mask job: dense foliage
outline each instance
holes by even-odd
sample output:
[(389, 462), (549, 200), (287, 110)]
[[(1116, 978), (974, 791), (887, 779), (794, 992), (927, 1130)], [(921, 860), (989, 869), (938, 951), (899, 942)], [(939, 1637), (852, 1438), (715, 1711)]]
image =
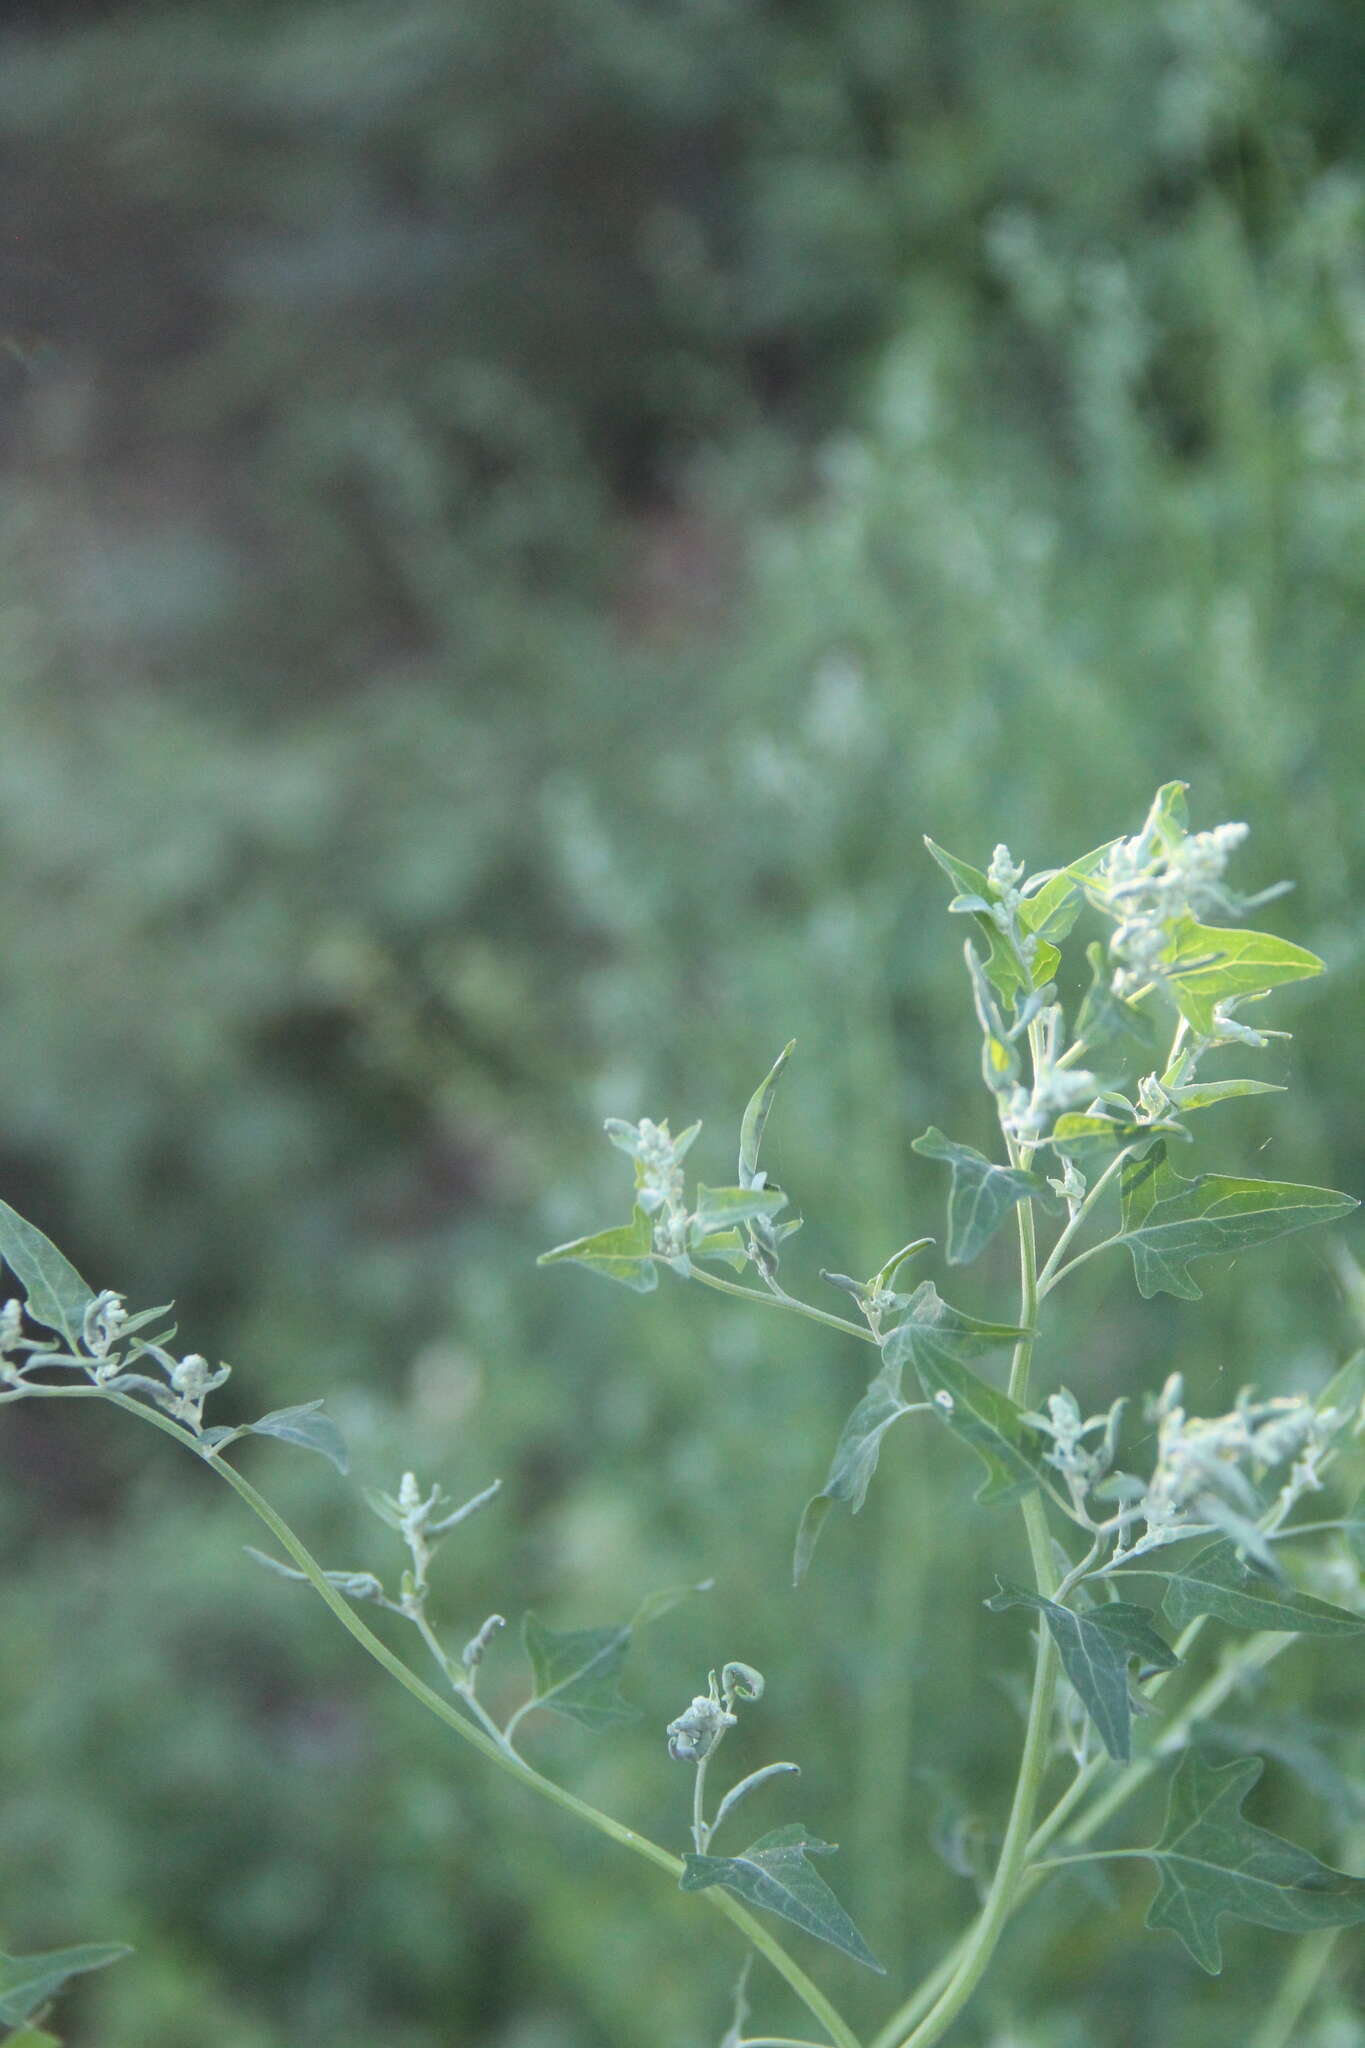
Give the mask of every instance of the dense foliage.
[[(103, 1284), (177, 1306), (191, 1340), (233, 1361), (227, 1419), (326, 1393), (375, 1485), (412, 1463), (460, 1498), (499, 1474), (504, 1504), (463, 1539), (459, 1614), (518, 1598), (561, 1627), (626, 1617), (653, 1588), (716, 1576), (716, 1590), (662, 1623), (635, 1688), (647, 1720), (609, 1747), (548, 1728), (545, 1753), (610, 1808), (672, 1832), (679, 1795), (661, 1733), (697, 1672), (739, 1648), (769, 1675), (764, 1751), (821, 1758), (801, 1810), (841, 1851), (842, 1893), (872, 1948), (939, 1953), (1007, 1796), (1019, 1731), (985, 1598), (1001, 1560), (966, 1519), (970, 1469), (893, 1438), (863, 1526), (832, 1523), (801, 1593), (788, 1589), (793, 1504), (813, 1495), (862, 1375), (858, 1357), (703, 1299), (619, 1304), (531, 1262), (611, 1199), (596, 1118), (739, 1102), (788, 1036), (801, 1041), (767, 1156), (846, 1236), (794, 1241), (792, 1270), (870, 1272), (888, 1245), (938, 1228), (944, 1168), (909, 1147), (927, 1123), (986, 1142), (952, 949), (918, 943), (943, 894), (920, 835), (985, 858), (984, 830), (1042, 866), (1138, 815), (1158, 781), (1187, 775), (1202, 815), (1254, 817), (1250, 886), (1299, 876), (1291, 929), (1332, 971), (1276, 1003), (1296, 1042), (1264, 1071), (1297, 1083), (1292, 1124), (1269, 1096), (1220, 1110), (1241, 1151), (1287, 1180), (1365, 1188), (1354, 1020), (1360, 1014), (1365, 458), (1364, 32), (1355, 11), (1293, 0), (1112, 8), (556, 0), (511, 9), (289, 4), (18, 9), (0, 35), (0, 110), (14, 226), (0, 258), (0, 439), (7, 467), (0, 592), (0, 1190)], [(272, 2048), (467, 2040), (525, 2048), (721, 2034), (733, 1972), (693, 1960), (686, 1913), (471, 1769), (241, 1556), (237, 1513), (139, 1439), (54, 1408), (5, 1411), (1, 1594), (5, 1949), (127, 1939), (139, 1957), (72, 1988), (67, 2038), (113, 2048)], [(1289, 1945), (1225, 1926), (1226, 1977), (1137, 1962), (1124, 1913), (1088, 1934), (1040, 1898), (961, 2039), (1117, 2046), (1129, 2033), (1245, 2043), (1288, 1967)], [(1318, 1387), (1356, 1335), (1359, 1310), (1320, 1252), (1274, 1247), (1159, 1326), (1194, 1395)], [(1237, 1707), (1271, 1764), (1256, 1819), (1359, 1869), (1359, 1772), (1319, 1733), (1352, 1680), (1311, 1647)], [(1052, 1337), (1088, 1414), (1122, 1393), (1154, 1340), (1129, 1287), (1092, 1268)], [(372, 1526), (318, 1463), (259, 1448), (321, 1549), (371, 1564)], [(1359, 2042), (1345, 1965), (1301, 2022), (1304, 2048)], [(991, 1315), (1009, 1256), (992, 1245), (962, 1305)]]

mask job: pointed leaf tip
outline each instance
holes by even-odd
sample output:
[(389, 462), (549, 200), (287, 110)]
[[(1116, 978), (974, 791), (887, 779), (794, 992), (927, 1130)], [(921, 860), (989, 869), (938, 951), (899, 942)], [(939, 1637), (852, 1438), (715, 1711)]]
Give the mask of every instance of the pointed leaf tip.
[(765, 1835), (738, 1856), (726, 1858), (688, 1854), (679, 1889), (696, 1892), (720, 1885), (750, 1904), (777, 1914), (881, 1975), (886, 1973), (829, 1887), (807, 1858), (833, 1853), (833, 1846), (811, 1836), (799, 1822)]

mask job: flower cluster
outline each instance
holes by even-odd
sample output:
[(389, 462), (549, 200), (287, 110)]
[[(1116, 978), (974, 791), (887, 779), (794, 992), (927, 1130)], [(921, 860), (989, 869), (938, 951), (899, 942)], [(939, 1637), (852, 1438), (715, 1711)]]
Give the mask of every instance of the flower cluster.
[(702, 1126), (697, 1122), (674, 1139), (665, 1120), (658, 1124), (645, 1117), (637, 1125), (613, 1117), (604, 1123), (610, 1142), (636, 1161), (636, 1202), (646, 1214), (654, 1217), (654, 1248), (661, 1256), (676, 1257), (686, 1252), (688, 1217), (682, 1161)]
[[(1319, 1470), (1343, 1418), (1331, 1406), (1319, 1410), (1304, 1396), (1280, 1396), (1258, 1402), (1244, 1389), (1230, 1412), (1216, 1417), (1191, 1417), (1185, 1409), (1182, 1375), (1171, 1375), (1148, 1412), (1157, 1425), (1157, 1449), (1153, 1472), (1143, 1491), (1115, 1517), (1117, 1561), (1206, 1530), (1221, 1529), (1253, 1553), (1264, 1551), (1258, 1526), (1267, 1509), (1257, 1485), (1273, 1468), (1289, 1466), (1272, 1512), (1279, 1521), (1305, 1492), (1320, 1489)], [(1128, 1541), (1129, 1530), (1139, 1521), (1145, 1526), (1135, 1542)]]
[[(7, 1300), (0, 1309), (0, 1382), (17, 1394), (35, 1383), (29, 1376), (36, 1370), (76, 1371), (103, 1391), (146, 1396), (198, 1436), (203, 1432), (203, 1409), (206, 1398), (230, 1377), (230, 1366), (211, 1367), (201, 1353), (173, 1354), (164, 1341), (139, 1334), (169, 1313), (165, 1304), (130, 1316), (123, 1295), (104, 1289), (85, 1305), (78, 1342), (68, 1350), (53, 1336), (25, 1336), (23, 1308), (18, 1300)], [(132, 1369), (150, 1363), (162, 1377)]]

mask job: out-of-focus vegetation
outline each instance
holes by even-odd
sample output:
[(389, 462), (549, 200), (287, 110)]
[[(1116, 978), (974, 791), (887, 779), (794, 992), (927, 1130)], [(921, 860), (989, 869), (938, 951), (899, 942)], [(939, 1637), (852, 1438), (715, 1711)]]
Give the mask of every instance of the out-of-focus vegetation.
[[(1171, 4), (535, 0), (503, 9), (413, 0), (76, 7), (48, 0), (0, 30), (7, 225), (0, 249), (0, 1191), (134, 1306), (176, 1295), (185, 1339), (235, 1364), (227, 1415), (326, 1394), (374, 1484), (410, 1465), (458, 1493), (503, 1476), (503, 1502), (467, 1530), (445, 1593), (451, 1632), (530, 1605), (560, 1625), (620, 1619), (652, 1588), (715, 1575), (716, 1590), (660, 1624), (628, 1683), (646, 1718), (611, 1741), (548, 1724), (527, 1746), (614, 1811), (680, 1838), (687, 1794), (660, 1731), (722, 1657), (759, 1664), (769, 1695), (736, 1740), (805, 1761), (802, 1813), (840, 1847), (839, 1887), (879, 1953), (927, 1968), (974, 1899), (938, 1851), (958, 1810), (994, 1827), (1013, 1776), (1018, 1704), (993, 1676), (1020, 1642), (982, 1609), (1001, 1536), (971, 1508), (972, 1472), (904, 1431), (862, 1521), (834, 1526), (800, 1595), (788, 1589), (790, 1537), (865, 1367), (845, 1346), (682, 1291), (641, 1305), (532, 1257), (620, 1206), (601, 1115), (705, 1115), (698, 1170), (726, 1179), (739, 1107), (788, 1036), (800, 1042), (767, 1142), (808, 1223), (792, 1266), (866, 1272), (906, 1237), (940, 1228), (941, 1173), (908, 1149), (927, 1121), (983, 1141), (959, 949), (921, 833), (981, 861), (998, 835), (1036, 867), (1138, 821), (1158, 781), (1188, 777), (1199, 819), (1253, 822), (1246, 886), (1297, 876), (1291, 933), (1328, 958), (1330, 979), (1276, 1001), (1303, 1129), (1261, 1100), (1220, 1110), (1229, 1151), (1290, 1179), (1365, 1187), (1358, 1024), (1365, 962), (1365, 16), (1315, 0), (1171, 0)], [(362, 1665), (319, 1609), (245, 1563), (235, 1505), (114, 1417), (8, 1409), (0, 1438), (3, 1945), (131, 1940), (138, 1956), (73, 1990), (64, 2024), (85, 2048), (574, 2048), (719, 2039), (737, 1955), (696, 1943), (697, 1911), (491, 1779)], [(1147, 1885), (1127, 1878), (1080, 1943), (1061, 1886), (1034, 1905), (959, 2032), (963, 2044), (1245, 2043), (1293, 1952), (1239, 1927), (1218, 1983), (1137, 1934)], [(1190, 1313), (1093, 1264), (1055, 1351), (1088, 1412), (1180, 1365), (1195, 1390), (1316, 1386), (1355, 1336), (1319, 1248), (1295, 1240)], [(262, 1445), (251, 1458), (332, 1562), (374, 1563), (384, 1535), (329, 1472)], [(1257, 1812), (1341, 1863), (1360, 1824), (1329, 1746), (1316, 1782), (1273, 1770)], [(1351, 1681), (1308, 1645), (1237, 1708), (1242, 1726), (1311, 1732)], [(1345, 1944), (1298, 2036), (1306, 2048), (1359, 2048)], [(1009, 1254), (998, 1251), (962, 1305), (1009, 1314)], [(519, 1653), (505, 1640), (486, 1666), (494, 1700)]]

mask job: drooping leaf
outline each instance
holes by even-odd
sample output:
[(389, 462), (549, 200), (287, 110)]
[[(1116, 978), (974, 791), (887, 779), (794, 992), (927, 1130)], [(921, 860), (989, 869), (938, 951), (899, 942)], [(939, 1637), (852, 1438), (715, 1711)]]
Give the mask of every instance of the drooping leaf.
[(996, 1095), (1009, 1096), (1018, 1082), (1020, 1073), (1019, 1056), (1009, 1035), (991, 987), (988, 975), (969, 940), (964, 948), (964, 956), (972, 986), (974, 1003), (983, 1036), (982, 1057), (982, 1073), (986, 1086)]
[(1159, 1142), (1144, 1157), (1128, 1161), (1121, 1174), (1122, 1240), (1129, 1246), (1140, 1292), (1147, 1298), (1162, 1290), (1186, 1299), (1200, 1299), (1201, 1291), (1187, 1270), (1193, 1261), (1215, 1255), (1240, 1252), (1303, 1228), (1337, 1219), (1358, 1206), (1356, 1198), (1329, 1189), (1208, 1174), (1186, 1180), (1167, 1163), (1165, 1142)]
[(122, 1944), (94, 1944), (23, 1956), (12, 1956), (0, 1952), (0, 2021), (10, 2025), (21, 2025), (58, 1993), (71, 1977), (103, 1968), (133, 1953), (130, 1947)]
[(806, 1572), (825, 1521), (835, 1501), (845, 1502), (855, 1514), (861, 1509), (879, 1458), (882, 1436), (900, 1416), (912, 1410), (901, 1394), (902, 1364), (885, 1361), (843, 1426), (823, 1489), (806, 1504), (798, 1529), (793, 1564), (793, 1581), (799, 1586)]
[(882, 1349), (885, 1363), (896, 1368), (910, 1361), (927, 1396), (948, 1425), (977, 1451), (987, 1468), (987, 1481), (976, 1498), (987, 1505), (1010, 1502), (1044, 1478), (1043, 1442), (1014, 1401), (969, 1370), (962, 1361), (1028, 1335), (1018, 1328), (980, 1322), (945, 1303), (928, 1280), (912, 1296), (900, 1323), (885, 1338)]
[(946, 1252), (948, 1264), (966, 1264), (975, 1258), (1011, 1210), (1023, 1199), (1034, 1198), (1052, 1211), (1059, 1203), (1045, 1181), (1033, 1173), (996, 1164), (971, 1147), (948, 1140), (941, 1131), (932, 1126), (911, 1146), (918, 1154), (947, 1163), (951, 1173)]
[(630, 1625), (559, 1632), (548, 1630), (529, 1612), (523, 1623), (523, 1642), (535, 1681), (534, 1703), (594, 1730), (637, 1719), (640, 1711), (621, 1696), (618, 1687), (619, 1675), (630, 1648), (633, 1633)]
[(1177, 1629), (1206, 1614), (1233, 1627), (1255, 1632), (1264, 1630), (1330, 1636), (1365, 1633), (1365, 1617), (1293, 1588), (1282, 1579), (1270, 1576), (1239, 1555), (1235, 1543), (1222, 1539), (1207, 1545), (1169, 1573), (1162, 1603), (1164, 1612)]
[(1194, 1747), (1186, 1751), (1172, 1781), (1165, 1825), (1159, 1842), (1141, 1852), (1157, 1865), (1161, 1883), (1147, 1915), (1148, 1927), (1173, 1931), (1202, 1969), (1218, 1975), (1222, 1962), (1218, 1923), (1224, 1914), (1276, 1931), (1299, 1933), (1365, 1921), (1365, 1880), (1329, 1869), (1307, 1852), (1244, 1819), (1241, 1804), (1263, 1771), (1259, 1757), (1215, 1767)]
[(785, 1047), (747, 1105), (741, 1123), (737, 1177), (741, 1187), (750, 1188), (756, 1184), (757, 1164), (762, 1138), (779, 1078), (795, 1047), (795, 1040), (791, 1040)]
[(763, 1836), (737, 1857), (687, 1854), (680, 1889), (694, 1893), (720, 1884), (752, 1906), (773, 1912), (880, 1974), (885, 1972), (828, 1886), (808, 1861), (809, 1856), (833, 1853), (833, 1846), (811, 1836), (801, 1823), (794, 1823)]
[(95, 1295), (68, 1260), (44, 1234), (0, 1200), (0, 1259), (8, 1266), (24, 1292), (28, 1312), (37, 1323), (60, 1334), (73, 1350), (81, 1333), (85, 1311)]
[(323, 1404), (320, 1399), (273, 1412), (245, 1426), (250, 1433), (270, 1437), (314, 1451), (328, 1459), (344, 1476), (349, 1470), (349, 1452), (340, 1431), (331, 1419), (321, 1412)]
[(1020, 1604), (1040, 1611), (1056, 1645), (1066, 1674), (1083, 1703), (1109, 1755), (1118, 1762), (1130, 1761), (1133, 1706), (1128, 1666), (1134, 1658), (1148, 1671), (1172, 1670), (1179, 1660), (1156, 1628), (1149, 1610), (1121, 1600), (1079, 1613), (1011, 1582), (1000, 1581), (1001, 1591), (984, 1603), (995, 1612)]
[(1252, 931), (1203, 926), (1190, 916), (1179, 921), (1162, 955), (1162, 974), (1180, 1011), (1195, 1032), (1204, 1037), (1215, 1036), (1214, 1006), (1230, 999), (1254, 997), (1291, 982), (1319, 974), (1324, 963), (1313, 953), (1275, 936)]
[(653, 1225), (647, 1213), (637, 1206), (630, 1224), (606, 1230), (559, 1246), (540, 1255), (536, 1263), (542, 1266), (560, 1262), (573, 1262), (640, 1293), (657, 1289), (658, 1277), (653, 1258)]
[(722, 1231), (736, 1225), (761, 1220), (772, 1221), (788, 1203), (781, 1189), (751, 1187), (709, 1188), (699, 1184), (696, 1191), (696, 1205), (693, 1229), (699, 1240), (712, 1232)]

